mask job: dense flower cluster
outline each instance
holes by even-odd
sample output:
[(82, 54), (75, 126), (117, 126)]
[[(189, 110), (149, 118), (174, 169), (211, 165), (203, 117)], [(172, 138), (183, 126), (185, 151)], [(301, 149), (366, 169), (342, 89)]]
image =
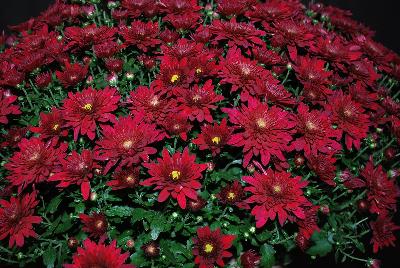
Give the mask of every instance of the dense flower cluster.
[(0, 35), (0, 145), (6, 149), (1, 151), (0, 180), (0, 242), (1, 260), (24, 265), (42, 256), (44, 266), (53, 267), (55, 262), (66, 267), (190, 267), (211, 268), (216, 265), (248, 268), (271, 267), (273, 261), (282, 262), (296, 245), (308, 255), (323, 256), (334, 250), (337, 256), (373, 263), (362, 259), (364, 235), (371, 233), (371, 253), (394, 244), (398, 228), (394, 219), (399, 192), (396, 180), (400, 173), (400, 108), (398, 88), (400, 77), (400, 56), (373, 40), (373, 31), (352, 19), (349, 12), (320, 4), (305, 6), (298, 0), (244, 0), (232, 1), (162, 0), (82, 1), (58, 0), (38, 17), (11, 28), (12, 35)]

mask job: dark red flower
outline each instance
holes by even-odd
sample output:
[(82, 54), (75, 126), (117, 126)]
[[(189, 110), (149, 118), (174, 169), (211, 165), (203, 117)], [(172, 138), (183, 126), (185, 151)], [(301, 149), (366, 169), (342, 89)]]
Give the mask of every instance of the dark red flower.
[(396, 241), (396, 236), (394, 235), (394, 231), (399, 230), (400, 226), (396, 226), (386, 214), (380, 214), (375, 222), (370, 222), (370, 224), (373, 234), (371, 242), (373, 245), (373, 253), (377, 253), (379, 249), (390, 246), (394, 246), (394, 242)]
[(135, 266), (131, 264), (124, 264), (129, 257), (129, 253), (127, 252), (121, 255), (121, 250), (116, 247), (116, 240), (112, 241), (109, 246), (102, 244), (97, 244), (89, 239), (86, 239), (83, 243), (84, 248), (80, 247), (77, 249), (77, 253), (74, 254), (72, 258), (73, 262), (72, 264), (64, 264), (64, 268), (76, 268), (99, 267), (128, 268), (135, 268)]
[(159, 31), (159, 27), (157, 22), (154, 23), (150, 21), (146, 23), (141, 21), (133, 21), (130, 28), (126, 27), (121, 27), (120, 33), (125, 40), (125, 45), (134, 45), (138, 47), (141, 51), (147, 52), (149, 48), (154, 48), (162, 42), (158, 38)]
[(282, 162), (286, 159), (282, 152), (290, 151), (289, 143), (292, 139), (292, 135), (294, 132), (295, 123), (289, 113), (275, 106), (271, 107), (251, 97), (248, 102), (248, 107), (242, 105), (240, 109), (223, 109), (224, 112), (228, 113), (230, 122), (238, 126), (237, 128), (239, 131), (233, 135), (228, 144), (239, 147), (244, 146), (244, 160), (243, 165), (247, 166), (253, 156), (261, 155), (261, 161), (263, 165), (267, 165), (270, 161), (271, 156), (277, 156)]
[(221, 189), (221, 191), (216, 195), (219, 200), (224, 204), (234, 205), (240, 208), (246, 209), (250, 209), (250, 207), (247, 203), (243, 202), (245, 195), (243, 188), (239, 181), (235, 180), (232, 184), (228, 185)]
[(259, 267), (261, 256), (255, 251), (251, 249), (244, 252), (240, 257), (240, 264), (241, 264), (243, 268), (255, 268)]
[(198, 196), (196, 201), (191, 199), (187, 200), (187, 207), (190, 211), (195, 212), (196, 212), (204, 208), (207, 203), (208, 202), (204, 199)]
[(329, 82), (329, 78), (333, 73), (325, 70), (325, 66), (326, 62), (322, 60), (316, 58), (305, 56), (307, 57), (301, 57), (301, 56), (297, 58), (296, 63), (293, 67), (296, 73), (296, 76), (305, 87), (316, 87), (314, 86), (325, 87)]
[(312, 154), (307, 154), (305, 155), (308, 161), (307, 162), (308, 167), (313, 171), (314, 171), (317, 177), (326, 183), (332, 186), (336, 185), (335, 184), (334, 179), (336, 175), (336, 168), (335, 164), (336, 162), (336, 158), (331, 154), (325, 154), (321, 153), (315, 154), (310, 153)]
[(218, 0), (217, 3), (218, 3), (217, 10), (218, 13), (224, 16), (237, 16), (242, 14), (254, 4), (257, 2), (253, 0), (240, 0), (236, 1), (224, 0)]
[(201, 131), (196, 139), (193, 140), (193, 143), (197, 144), (200, 150), (210, 149), (214, 156), (220, 153), (221, 149), (227, 144), (230, 139), (233, 130), (227, 126), (227, 122), (226, 118), (223, 118), (219, 126), (215, 121), (213, 125), (205, 125), (201, 127)]
[(68, 135), (68, 131), (65, 128), (65, 120), (62, 111), (58, 109), (53, 107), (50, 113), (40, 113), (40, 119), (38, 127), (30, 127), (30, 130), (35, 133), (40, 134), (40, 139), (45, 140), (51, 139), (54, 144), (57, 144), (60, 137), (65, 137)]
[[(377, 93), (368, 91), (366, 87), (362, 82), (358, 81), (357, 82), (349, 87), (349, 92), (352, 99), (356, 102), (362, 105), (364, 109), (366, 109), (376, 111), (380, 109), (380, 107), (378, 103), (377, 103), (379, 98)], [(386, 107), (386, 105), (383, 106)]]
[(40, 88), (44, 88), (48, 86), (51, 83), (52, 79), (52, 73), (50, 72), (45, 72), (38, 74), (35, 79), (35, 81), (36, 85)]
[(360, 81), (369, 86), (374, 86), (376, 80), (380, 78), (380, 75), (376, 73), (372, 62), (368, 61), (367, 59), (363, 59), (363, 60), (352, 62), (352, 63), (348, 68), (349, 72), (350, 70), (350, 75), (355, 79)]
[(307, 206), (304, 211), (305, 213), (305, 218), (303, 219), (299, 219), (295, 222), (298, 224), (299, 228), (299, 232), (306, 240), (310, 239), (312, 235), (315, 231), (319, 232), (320, 230), (317, 224), (318, 222), (318, 216), (317, 214), (320, 208), (319, 206)]
[(275, 172), (271, 169), (268, 169), (265, 174), (261, 174), (255, 171), (254, 176), (244, 176), (243, 180), (251, 185), (251, 186), (245, 188), (245, 191), (251, 192), (252, 196), (245, 200), (248, 204), (255, 204), (254, 208), (252, 209), (251, 214), (255, 216), (257, 229), (264, 226), (268, 219), (274, 220), (278, 216), (279, 223), (283, 226), (283, 225), (287, 219), (291, 220), (292, 215), (300, 219), (305, 219), (305, 209), (302, 207), (309, 204), (309, 202), (303, 195), (302, 188), (306, 187), (309, 182), (301, 180), (303, 179), (299, 176), (292, 178), (290, 173), (284, 171), (282, 172)]
[(121, 48), (121, 47), (117, 42), (113, 41), (107, 41), (109, 42), (104, 42), (93, 46), (93, 50), (97, 58), (108, 58), (113, 56), (122, 49)]
[(371, 213), (384, 214), (389, 210), (396, 211), (396, 199), (398, 196), (397, 186), (395, 184), (394, 180), (390, 180), (387, 176), (387, 173), (383, 169), (381, 165), (374, 167), (372, 159), (366, 164), (366, 166), (361, 172), (361, 176), (366, 180), (366, 186), (368, 190), (367, 195), (368, 200), (370, 204), (370, 209)]
[(82, 213), (78, 215), (84, 226), (82, 230), (88, 233), (90, 237), (96, 238), (100, 238), (105, 235), (106, 231), (107, 233), (108, 224), (107, 220), (104, 214), (102, 213), (93, 212), (90, 216)]
[(207, 168), (207, 164), (199, 164), (195, 163), (196, 155), (189, 155), (189, 151), (186, 147), (183, 152), (184, 153), (177, 152), (171, 157), (166, 148), (162, 152), (162, 158), (157, 159), (158, 163), (143, 163), (144, 166), (149, 169), (148, 173), (152, 176), (139, 184), (145, 186), (149, 186), (156, 185), (155, 190), (161, 190), (158, 197), (158, 202), (165, 202), (169, 196), (177, 200), (179, 205), (182, 209), (186, 208), (187, 198), (195, 200), (197, 199), (197, 195), (196, 190), (200, 189), (202, 185), (199, 181), (202, 176), (201, 172)]
[(158, 152), (154, 147), (148, 147), (152, 142), (160, 141), (163, 137), (154, 124), (148, 124), (144, 123), (142, 118), (138, 117), (133, 118), (129, 117), (122, 117), (113, 127), (105, 125), (102, 128), (103, 138), (96, 142), (97, 146), (95, 149), (96, 151), (96, 159), (108, 162), (104, 170), (104, 175), (114, 166), (118, 163), (118, 169), (125, 167), (129, 167), (142, 161), (148, 161), (149, 155)]
[[(149, 15), (149, 10), (153, 13), (157, 11), (158, 10), (157, 8), (156, 1), (152, 0), (139, 0), (141, 1), (135, 0), (122, 0), (121, 6), (126, 9), (129, 16), (133, 18), (139, 17), (143, 12), (145, 15)], [(151, 17), (155, 15), (156, 14), (151, 14), (153, 15), (148, 17)]]
[(207, 80), (204, 85), (200, 88), (197, 84), (192, 88), (179, 88), (175, 89), (174, 93), (177, 97), (178, 106), (177, 109), (184, 114), (189, 116), (187, 117), (192, 121), (196, 120), (199, 122), (203, 122), (204, 120), (208, 122), (212, 122), (213, 120), (210, 110), (218, 107), (214, 104), (225, 99), (224, 97), (215, 93), (214, 89), (214, 85), (212, 84), (212, 80)]
[(24, 73), (17, 70), (17, 66), (14, 64), (10, 63), (6, 61), (1, 61), (1, 58), (0, 61), (0, 86), (9, 86), (14, 87), (16, 86), (23, 81), (25, 77)]
[(188, 121), (188, 116), (181, 113), (176, 113), (172, 112), (167, 115), (167, 116), (162, 124), (163, 127), (169, 135), (176, 135), (180, 136), (185, 142), (187, 139), (187, 135), (190, 131), (192, 127), (192, 126), (189, 120)]
[(122, 59), (114, 58), (108, 58), (104, 60), (105, 65), (108, 70), (113, 73), (118, 73), (122, 71), (124, 62)]
[(78, 63), (74, 63), (72, 64), (67, 61), (65, 61), (65, 67), (63, 71), (56, 71), (56, 75), (61, 84), (65, 87), (72, 87), (76, 85), (85, 79), (88, 72), (88, 66), (82, 66), (82, 65)]
[(160, 254), (160, 248), (158, 243), (154, 241), (150, 241), (141, 246), (141, 248), (146, 256), (150, 258), (158, 257)]
[(335, 152), (341, 150), (341, 145), (334, 139), (340, 140), (340, 132), (332, 128), (328, 113), (315, 110), (309, 111), (309, 107), (301, 102), (297, 109), (298, 114), (295, 114), (294, 118), (297, 124), (297, 131), (301, 136), (292, 142), (293, 147), (298, 151), (304, 150), (306, 154), (316, 154), (318, 151), (324, 153)]
[(117, 190), (127, 188), (135, 188), (139, 183), (140, 169), (137, 167), (134, 168), (130, 167), (132, 168), (123, 169), (118, 171), (113, 174), (113, 180), (110, 181), (106, 183), (106, 185), (112, 187), (113, 190)]
[(92, 45), (100, 44), (101, 43), (111, 41), (114, 39), (114, 35), (116, 34), (117, 30), (116, 28), (111, 28), (107, 26), (103, 26), (97, 27), (94, 23), (83, 28), (75, 26), (69, 27), (64, 28), (64, 35), (68, 42), (65, 49), (67, 50), (73, 48), (74, 50), (79, 49), (90, 47)]
[(155, 85), (160, 91), (165, 92), (172, 93), (170, 90), (178, 86), (186, 88), (188, 87), (190, 82), (192, 82), (195, 71), (191, 69), (188, 63), (188, 59), (184, 57), (181, 61), (174, 58), (168, 57), (162, 57), (159, 73), (156, 80), (154, 81)]
[(13, 247), (15, 243), (18, 247), (22, 247), (24, 244), (24, 239), (30, 237), (36, 237), (37, 235), (33, 230), (32, 224), (39, 224), (42, 220), (42, 218), (38, 216), (33, 216), (35, 209), (39, 202), (36, 199), (36, 192), (32, 192), (21, 197), (11, 197), (9, 201), (4, 200), (0, 200), (0, 240), (2, 240), (9, 236), (9, 248)]
[(0, 143), (0, 146), (5, 147), (17, 147), (18, 143), (25, 137), (28, 130), (28, 128), (26, 127), (20, 127), (12, 126), (8, 131), (6, 134), (2, 134), (1, 136), (4, 141)]
[(79, 134), (86, 135), (92, 140), (95, 138), (96, 124), (97, 123), (103, 124), (107, 122), (116, 123), (116, 117), (111, 113), (118, 108), (118, 104), (120, 97), (116, 89), (114, 88), (107, 87), (102, 90), (96, 90), (92, 88), (88, 88), (80, 92), (75, 93), (69, 92), (68, 94), (68, 98), (64, 100), (63, 110), (64, 114), (64, 118), (66, 121), (66, 126), (74, 128), (74, 140), (77, 140)]
[(222, 234), (219, 228), (213, 231), (207, 226), (197, 229), (197, 237), (193, 238), (194, 246), (193, 250), (193, 254), (195, 257), (195, 264), (199, 265), (199, 268), (214, 268), (215, 264), (221, 267), (225, 266), (223, 258), (227, 258), (233, 256), (228, 250), (231, 246), (236, 237), (235, 235), (226, 235)]
[(0, 88), (0, 124), (8, 124), (8, 121), (7, 116), (10, 115), (16, 115), (21, 114), (21, 112), (18, 105), (12, 104), (17, 100), (17, 96), (11, 94), (10, 91), (4, 90)]
[(371, 124), (368, 116), (363, 109), (360, 104), (352, 100), (350, 95), (345, 95), (342, 90), (338, 90), (335, 94), (328, 98), (328, 101), (325, 106), (327, 111), (331, 114), (331, 122), (337, 124), (339, 132), (345, 133), (345, 143), (347, 148), (351, 149), (353, 144), (356, 149), (360, 149), (361, 141), (367, 136), (369, 128)]
[(84, 149), (79, 155), (76, 151), (72, 151), (72, 154), (65, 159), (60, 159), (62, 166), (61, 172), (56, 173), (50, 177), (49, 181), (60, 181), (57, 187), (64, 188), (68, 187), (72, 184), (81, 185), (81, 192), (85, 201), (89, 198), (90, 190), (90, 181), (93, 177), (93, 170), (102, 167), (93, 160), (93, 154), (91, 151)]
[(60, 164), (59, 159), (65, 157), (65, 152), (68, 146), (66, 143), (63, 143), (56, 148), (52, 146), (50, 142), (45, 143), (39, 138), (34, 137), (29, 139), (22, 139), (18, 145), (20, 150), (14, 154), (4, 166), (11, 173), (7, 178), (13, 186), (18, 186), (20, 191), (32, 183), (39, 183), (48, 179), (51, 175), (51, 173), (58, 171), (60, 168)]
[(300, 9), (295, 1), (269, 1), (265, 3), (256, 3), (250, 11), (246, 12), (246, 16), (247, 16), (253, 21), (277, 22), (284, 21), (291, 18), (295, 16), (299, 13)]

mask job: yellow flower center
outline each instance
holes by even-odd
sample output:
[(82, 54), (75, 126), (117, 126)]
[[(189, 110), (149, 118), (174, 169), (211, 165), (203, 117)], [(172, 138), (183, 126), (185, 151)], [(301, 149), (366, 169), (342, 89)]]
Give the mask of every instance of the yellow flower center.
[(256, 121), (257, 126), (260, 128), (265, 128), (267, 124), (264, 118), (258, 118)]
[(39, 159), (40, 155), (38, 152), (34, 152), (29, 159), (31, 161), (35, 161)]
[(103, 227), (104, 223), (102, 220), (97, 220), (95, 224), (95, 225), (97, 229), (101, 229)]
[(127, 149), (127, 150), (131, 148), (133, 144), (134, 143), (130, 140), (126, 140), (125, 142), (124, 140), (122, 147), (123, 145), (123, 148)]
[(206, 243), (204, 247), (204, 251), (207, 253), (211, 253), (213, 251), (214, 247), (212, 244), (208, 243)]
[(82, 107), (82, 108), (87, 111), (91, 111), (93, 106), (91, 105), (93, 104), (88, 103), (86, 104)]
[(192, 100), (196, 102), (199, 101), (201, 98), (201, 96), (197, 94), (195, 95), (194, 95), (192, 99), (194, 99)]
[(280, 186), (279, 185), (275, 185), (274, 187), (273, 185), (273, 191), (276, 193), (280, 193), (282, 190)]
[(212, 138), (212, 142), (218, 145), (221, 141), (221, 138), (217, 136), (216, 136)]
[(51, 128), (55, 131), (57, 131), (59, 128), (59, 124), (53, 124), (55, 125)]
[(126, 177), (126, 181), (127, 183), (131, 183), (134, 182), (135, 178), (132, 176), (130, 175)]
[(179, 80), (180, 76), (178, 74), (174, 74), (174, 76), (173, 74), (170, 80), (172, 84), (173, 83), (174, 83)]
[(316, 130), (317, 128), (317, 127), (313, 122), (309, 121), (306, 123), (306, 128), (309, 130)]
[(201, 68), (197, 68), (195, 71), (197, 75), (198, 74), (202, 72), (202, 69)]
[(173, 181), (175, 181), (179, 180), (181, 173), (180, 171), (174, 170), (173, 170), (170, 175)]
[(233, 200), (236, 196), (234, 192), (230, 192), (227, 194), (227, 198), (230, 200)]

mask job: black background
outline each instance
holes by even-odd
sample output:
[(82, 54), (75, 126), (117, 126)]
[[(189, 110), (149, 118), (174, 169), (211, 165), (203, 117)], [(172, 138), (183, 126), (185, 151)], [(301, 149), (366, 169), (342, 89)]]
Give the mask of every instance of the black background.
[[(368, 0), (326, 0), (321, 2), (339, 7), (352, 11), (355, 19), (359, 20), (372, 29), (376, 31), (375, 39), (396, 52), (400, 54), (399, 37), (400, 33), (399, 28), (400, 24), (399, 20), (400, 10), (397, 6), (398, 0), (382, 0), (378, 1)], [(0, 4), (0, 31), (7, 29), (7, 25), (14, 25), (20, 23), (40, 14), (53, 0), (3, 0)], [(305, 267), (309, 268), (330, 267), (355, 268), (360, 267), (365, 267), (365, 265), (353, 262), (346, 264), (335, 264), (332, 256), (318, 259), (317, 261), (312, 261), (304, 258), (304, 254), (299, 253), (294, 256), (294, 264), (289, 267)], [(396, 255), (400, 253), (399, 241), (396, 247), (386, 249), (379, 253), (378, 258), (384, 260), (383, 268), (394, 268), (399, 267), (398, 264), (394, 264), (394, 260), (397, 260)], [(302, 1), (307, 4), (310, 1)]]

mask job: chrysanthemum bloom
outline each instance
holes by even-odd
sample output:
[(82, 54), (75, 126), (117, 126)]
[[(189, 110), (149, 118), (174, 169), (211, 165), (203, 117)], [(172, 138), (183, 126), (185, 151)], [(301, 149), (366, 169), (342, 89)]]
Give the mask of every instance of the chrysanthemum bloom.
[(223, 258), (227, 258), (233, 256), (228, 250), (231, 246), (236, 237), (235, 235), (226, 235), (222, 234), (219, 228), (213, 231), (210, 230), (209, 226), (205, 226), (197, 229), (197, 237), (192, 239), (194, 243), (193, 254), (195, 257), (195, 264), (199, 265), (199, 268), (213, 268), (216, 264), (221, 267), (225, 266)]
[(199, 123), (204, 121), (211, 122), (213, 121), (210, 110), (218, 107), (214, 104), (223, 100), (224, 97), (215, 93), (214, 88), (212, 84), (212, 80), (208, 80), (201, 88), (197, 84), (192, 88), (178, 88), (173, 92), (177, 97), (178, 105), (177, 109), (183, 113), (188, 115), (188, 118), (192, 121), (197, 120)]
[(105, 174), (114, 166), (118, 163), (118, 168), (128, 167), (138, 163), (141, 161), (148, 161), (149, 155), (158, 152), (155, 148), (147, 146), (152, 143), (161, 140), (163, 137), (154, 124), (147, 124), (139, 117), (132, 118), (130, 117), (122, 117), (113, 127), (104, 125), (102, 129), (103, 138), (97, 142), (96, 151), (96, 159), (104, 161), (108, 161), (103, 173)]
[(264, 31), (256, 29), (254, 25), (242, 22), (237, 22), (235, 17), (232, 17), (230, 21), (214, 20), (210, 28), (211, 32), (216, 35), (214, 42), (222, 40), (228, 40), (229, 48), (235, 45), (247, 48), (253, 45), (259, 45), (261, 46), (265, 44), (260, 37), (266, 34)]
[(65, 37), (68, 42), (65, 49), (72, 49), (73, 51), (79, 49), (90, 47), (90, 46), (113, 40), (117, 30), (115, 27), (102, 26), (98, 27), (94, 23), (83, 28), (74, 26), (65, 28), (64, 33)]
[(36, 237), (37, 235), (33, 230), (32, 224), (37, 224), (42, 221), (41, 217), (37, 216), (33, 216), (35, 207), (40, 203), (36, 199), (36, 192), (32, 192), (32, 193), (24, 195), (25, 196), (17, 198), (15, 197), (11, 197), (10, 201), (0, 200), (0, 240), (2, 240), (9, 236), (9, 248), (13, 247), (15, 243), (18, 247), (22, 247), (24, 244), (24, 239), (28, 237)]
[(373, 63), (366, 59), (361, 60), (353, 62), (352, 63), (348, 69), (349, 70), (351, 75), (354, 79), (362, 82), (366, 85), (373, 87), (376, 80), (380, 79), (380, 75), (376, 73)]
[(350, 95), (346, 95), (340, 90), (333, 95), (329, 98), (327, 103), (325, 107), (327, 111), (331, 114), (331, 121), (338, 125), (338, 130), (345, 134), (345, 143), (347, 148), (351, 149), (353, 144), (356, 149), (360, 149), (361, 141), (363, 139), (367, 136), (370, 124), (369, 116), (361, 106), (360, 104), (352, 100)]
[(74, 131), (74, 140), (78, 140), (78, 134), (87, 135), (92, 141), (95, 137), (96, 123), (102, 124), (108, 122), (116, 123), (116, 117), (111, 113), (118, 108), (118, 104), (120, 97), (116, 89), (114, 88), (107, 87), (102, 90), (96, 90), (92, 88), (88, 88), (80, 92), (75, 93), (69, 92), (68, 94), (68, 98), (64, 100), (63, 111), (66, 122), (66, 126), (72, 127)]
[(68, 131), (65, 128), (65, 122), (64, 117), (61, 110), (53, 107), (50, 113), (40, 113), (40, 119), (38, 127), (31, 127), (30, 130), (35, 133), (40, 134), (39, 136), (42, 140), (46, 140), (50, 139), (55, 144), (57, 144), (60, 137), (64, 137), (68, 135)]
[(297, 2), (293, 1), (269, 1), (265, 3), (261, 2), (256, 2), (252, 7), (252, 9), (246, 12), (246, 16), (250, 17), (251, 20), (254, 21), (277, 22), (286, 20), (291, 18), (297, 15), (301, 10), (301, 4)]
[(214, 156), (219, 154), (221, 150), (228, 142), (231, 136), (233, 130), (227, 126), (227, 122), (226, 118), (223, 118), (219, 126), (215, 121), (213, 125), (205, 125), (201, 127), (201, 131), (196, 139), (193, 140), (193, 143), (199, 146), (199, 149), (202, 150), (210, 149)]
[(325, 67), (326, 62), (322, 60), (316, 58), (310, 57), (301, 57), (301, 56), (296, 59), (296, 64), (292, 66), (296, 73), (297, 77), (304, 86), (308, 88), (313, 87), (317, 87), (326, 88), (326, 86), (329, 82), (329, 79), (332, 74), (332, 71), (326, 71), (324, 65)]
[(76, 151), (72, 151), (72, 154), (65, 159), (60, 159), (62, 166), (61, 172), (58, 172), (49, 178), (49, 181), (60, 181), (57, 187), (64, 188), (68, 187), (72, 184), (80, 185), (83, 198), (86, 200), (89, 198), (90, 190), (90, 181), (93, 177), (93, 170), (102, 167), (93, 160), (93, 154), (91, 151), (84, 149), (79, 155)]
[(112, 241), (109, 246), (102, 244), (97, 244), (89, 239), (86, 239), (83, 243), (84, 248), (80, 247), (77, 249), (77, 253), (72, 256), (73, 262), (72, 264), (64, 264), (64, 268), (76, 268), (99, 267), (128, 268), (135, 268), (135, 266), (131, 264), (124, 264), (129, 257), (129, 253), (128, 252), (121, 254), (121, 250), (116, 247), (116, 240)]
[[(263, 80), (259, 79), (256, 80), (257, 85), (255, 89), (254, 95), (260, 97), (264, 97), (266, 102), (270, 103), (274, 105), (277, 105), (283, 108), (288, 107), (294, 107), (297, 102), (293, 95), (284, 88), (280, 81), (272, 77), (272, 76), (266, 76)], [(242, 93), (241, 98), (244, 97)]]
[(52, 172), (56, 172), (60, 170), (61, 165), (59, 159), (65, 158), (65, 152), (68, 146), (66, 143), (63, 143), (56, 148), (53, 147), (50, 142), (45, 143), (38, 138), (34, 137), (29, 139), (22, 139), (18, 146), (20, 150), (14, 154), (4, 166), (11, 173), (7, 178), (13, 186), (18, 186), (20, 191), (30, 184), (35, 183), (39, 183), (48, 179)]
[(157, 159), (158, 163), (145, 163), (142, 165), (149, 169), (148, 173), (152, 176), (139, 184), (146, 186), (156, 185), (155, 190), (161, 190), (158, 197), (158, 202), (165, 202), (169, 196), (177, 200), (179, 205), (182, 209), (186, 208), (187, 198), (195, 200), (197, 199), (197, 195), (196, 190), (200, 189), (202, 185), (199, 180), (202, 176), (201, 172), (207, 168), (207, 164), (199, 164), (195, 163), (196, 155), (189, 155), (189, 151), (186, 147), (183, 152), (184, 153), (177, 152), (171, 156), (166, 148), (162, 152), (162, 158)]
[(308, 161), (307, 162), (308, 167), (313, 171), (314, 171), (318, 178), (330, 185), (333, 186), (335, 185), (334, 179), (336, 175), (336, 168), (335, 164), (336, 162), (336, 158), (331, 154), (326, 154), (320, 153), (314, 154), (310, 153), (312, 154), (307, 154), (305, 155)]
[(255, 204), (254, 208), (252, 209), (251, 214), (255, 216), (257, 229), (264, 226), (268, 219), (274, 220), (278, 216), (279, 222), (282, 226), (289, 217), (294, 216), (300, 219), (305, 219), (305, 211), (303, 206), (309, 204), (309, 202), (303, 195), (302, 188), (306, 187), (308, 183), (299, 176), (292, 178), (290, 173), (284, 171), (282, 172), (276, 172), (269, 168), (264, 175), (257, 172), (252, 176), (244, 176), (243, 180), (252, 186), (245, 187), (245, 191), (251, 192), (253, 195), (244, 201), (250, 204)]
[(141, 248), (146, 256), (150, 258), (158, 257), (160, 254), (160, 248), (158, 243), (154, 241), (150, 241), (141, 246)]
[(297, 114), (293, 115), (297, 125), (296, 127), (297, 131), (301, 136), (292, 142), (292, 146), (298, 151), (304, 150), (307, 155), (311, 153), (315, 154), (318, 152), (327, 153), (341, 150), (341, 145), (335, 140), (340, 140), (340, 132), (332, 128), (332, 124), (329, 118), (329, 114), (325, 112), (316, 110), (309, 111), (309, 107), (301, 102), (297, 109)]
[(234, 16), (237, 17), (237, 16), (242, 14), (254, 4), (257, 2), (253, 0), (242, 0), (236, 1), (224, 0), (220, 0), (216, 3), (218, 3), (217, 10), (218, 13), (226, 17)]
[(240, 208), (246, 209), (250, 209), (250, 207), (247, 203), (243, 202), (244, 197), (245, 199), (245, 194), (242, 186), (239, 181), (235, 180), (232, 184), (228, 185), (221, 189), (221, 190), (216, 196), (221, 202), (221, 203), (225, 204), (234, 205)]
[(187, 202), (187, 207), (190, 211), (195, 212), (196, 212), (204, 208), (207, 203), (207, 201), (199, 196), (198, 196), (196, 200), (189, 199)]
[(126, 9), (127, 13), (128, 16), (132, 18), (136, 18), (140, 16), (142, 14), (146, 16), (147, 17), (152, 17), (156, 14), (159, 9), (157, 4), (158, 3), (152, 0), (144, 0), (140, 1), (134, 0), (122, 0), (121, 5), (122, 7)]
[(17, 96), (13, 95), (8, 91), (0, 88), (0, 124), (7, 124), (8, 122), (7, 116), (12, 114), (16, 115), (21, 114), (21, 112), (18, 105), (17, 105), (12, 104), (17, 100)]
[(370, 212), (380, 214), (386, 214), (388, 210), (396, 211), (396, 199), (398, 196), (398, 192), (396, 188), (395, 181), (388, 178), (386, 173), (383, 169), (381, 165), (374, 167), (372, 158), (366, 165), (364, 169), (361, 172), (361, 176), (366, 180), (366, 186), (368, 190), (367, 196), (370, 204)]
[(295, 123), (289, 113), (275, 106), (269, 108), (268, 105), (250, 97), (248, 102), (248, 106), (242, 105), (240, 109), (229, 109), (227, 108), (221, 109), (229, 115), (229, 121), (238, 126), (238, 132), (232, 136), (228, 144), (239, 147), (243, 146), (244, 158), (243, 164), (246, 168), (252, 157), (260, 155), (262, 164), (266, 166), (270, 161), (271, 155), (277, 156), (282, 161), (286, 161), (283, 151), (290, 151), (289, 143), (292, 139), (294, 132)]
[(140, 169), (137, 167), (129, 167), (131, 168), (123, 169), (118, 171), (113, 174), (113, 180), (112, 180), (108, 182), (107, 183), (108, 186), (112, 187), (113, 190), (117, 190), (127, 188), (132, 188), (136, 187), (139, 183)]
[(52, 73), (50, 72), (45, 72), (38, 74), (35, 79), (35, 81), (36, 85), (40, 88), (44, 88), (48, 86), (51, 83), (52, 79)]
[[(366, 86), (362, 84), (359, 80), (357, 82), (349, 87), (349, 92), (352, 99), (362, 105), (363, 108), (366, 109), (376, 111), (380, 109), (381, 108), (379, 104), (378, 103), (378, 95), (376, 92), (372, 92), (368, 91)], [(386, 105), (383, 104), (383, 105), (386, 109)]]
[(240, 264), (241, 264), (243, 268), (255, 268), (259, 267), (261, 256), (255, 251), (251, 249), (246, 251), (240, 256)]
[(70, 61), (65, 61), (65, 67), (63, 71), (56, 71), (56, 75), (61, 84), (65, 87), (72, 87), (76, 85), (83, 80), (84, 80), (88, 72), (88, 66), (84, 66), (78, 63), (74, 63), (72, 64), (68, 62)]
[(317, 214), (319, 210), (319, 206), (306, 206), (304, 210), (305, 214), (305, 218), (303, 219), (297, 219), (296, 222), (298, 224), (299, 228), (299, 234), (305, 238), (305, 239), (309, 240), (314, 232), (320, 230), (317, 224), (318, 220), (318, 216)]
[(20, 127), (12, 126), (8, 131), (6, 134), (2, 134), (1, 137), (3, 141), (3, 142), (0, 143), (0, 146), (5, 147), (13, 147), (11, 148), (17, 147), (18, 143), (25, 137), (28, 130), (28, 128), (26, 127)]
[(117, 42), (113, 41), (107, 41), (109, 42), (104, 42), (93, 46), (93, 50), (97, 58), (109, 58), (113, 56), (122, 49), (121, 48), (121, 47)]
[(101, 238), (106, 232), (108, 227), (108, 223), (106, 218), (104, 214), (95, 212), (90, 215), (91, 216), (82, 213), (78, 215), (84, 226), (82, 230), (88, 233), (90, 237), (97, 238)]
[(192, 127), (191, 123), (188, 119), (188, 116), (184, 114), (171, 112), (166, 117), (163, 123), (162, 124), (163, 127), (166, 131), (168, 135), (176, 135), (178, 136), (185, 141), (187, 140), (187, 135), (190, 131)]
[(130, 28), (126, 27), (121, 27), (120, 34), (124, 37), (125, 41), (124, 45), (134, 45), (138, 47), (141, 51), (147, 52), (149, 48), (155, 47), (162, 42), (157, 38), (159, 31), (159, 27), (157, 22), (154, 23), (150, 21), (146, 23), (141, 21), (133, 21)]
[(390, 246), (394, 246), (394, 242), (396, 241), (396, 236), (394, 235), (394, 231), (399, 230), (400, 226), (396, 226), (391, 220), (388, 215), (384, 214), (380, 214), (375, 222), (371, 222), (370, 224), (373, 234), (371, 242), (373, 245), (373, 253), (377, 253), (379, 249)]

